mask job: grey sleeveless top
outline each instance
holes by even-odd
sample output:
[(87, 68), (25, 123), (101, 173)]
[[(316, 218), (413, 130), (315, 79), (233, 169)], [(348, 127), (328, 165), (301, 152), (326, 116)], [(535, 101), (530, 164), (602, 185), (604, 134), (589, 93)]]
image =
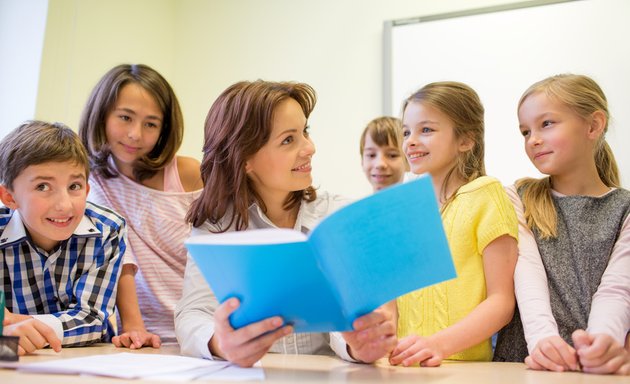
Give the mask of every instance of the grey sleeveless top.
[[(557, 238), (543, 239), (535, 228), (533, 231), (547, 276), (552, 312), (557, 323), (560, 336), (572, 346), (571, 334), (575, 329), (586, 329), (590, 311), (592, 298), (598, 287), (623, 224), (630, 211), (630, 191), (623, 189), (616, 189), (601, 197), (579, 196), (552, 196), (557, 214)], [(496, 361), (523, 361), (528, 353), (518, 309), (511, 322), (499, 334), (494, 359)], [(522, 189), (518, 193), (522, 198)]]

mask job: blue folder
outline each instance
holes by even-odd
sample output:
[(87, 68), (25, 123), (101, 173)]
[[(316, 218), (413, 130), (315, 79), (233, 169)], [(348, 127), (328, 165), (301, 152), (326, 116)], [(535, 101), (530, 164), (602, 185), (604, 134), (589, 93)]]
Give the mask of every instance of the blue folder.
[(236, 296), (241, 302), (241, 306), (230, 318), (231, 324), (236, 328), (273, 316), (280, 316), (298, 332), (350, 331), (355, 319), (406, 293), (456, 277), (430, 177), (423, 176), (413, 181), (388, 188), (346, 206), (322, 220), (308, 236), (293, 230), (275, 228), (195, 236), (185, 242), (188, 250), (220, 302)]

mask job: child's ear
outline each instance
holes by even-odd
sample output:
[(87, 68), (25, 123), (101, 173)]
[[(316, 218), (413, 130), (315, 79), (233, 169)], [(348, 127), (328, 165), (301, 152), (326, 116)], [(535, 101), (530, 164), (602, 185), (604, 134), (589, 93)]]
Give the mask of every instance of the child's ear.
[(607, 122), (607, 118), (604, 112), (600, 110), (596, 110), (591, 116), (590, 124), (589, 128), (588, 133), (589, 138), (596, 139), (603, 134)]
[(12, 192), (7, 188), (3, 185), (0, 185), (0, 199), (5, 206), (13, 210), (17, 209), (18, 205), (13, 196)]
[(467, 136), (465, 136), (461, 138), (459, 147), (459, 151), (462, 152), (466, 152), (472, 150), (474, 146), (474, 140)]

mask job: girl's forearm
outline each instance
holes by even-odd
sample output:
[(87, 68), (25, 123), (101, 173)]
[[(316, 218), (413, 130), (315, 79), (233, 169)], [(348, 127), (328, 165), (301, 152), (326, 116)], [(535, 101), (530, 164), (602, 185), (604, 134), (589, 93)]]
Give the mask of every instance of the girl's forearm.
[(487, 298), (483, 301), (471, 312), (465, 317), (457, 323), (434, 334), (430, 338), (435, 340), (437, 344), (441, 346), (445, 358), (459, 352), (476, 345), (490, 338), (511, 320), (513, 314), (515, 303), (514, 297), (508, 294), (495, 294)]
[(137, 297), (135, 281), (135, 271), (133, 265), (129, 264), (125, 264), (119, 280), (116, 300), (116, 304), (118, 309), (122, 325), (122, 330), (118, 333), (127, 332), (133, 330), (144, 330), (144, 325), (139, 306)]

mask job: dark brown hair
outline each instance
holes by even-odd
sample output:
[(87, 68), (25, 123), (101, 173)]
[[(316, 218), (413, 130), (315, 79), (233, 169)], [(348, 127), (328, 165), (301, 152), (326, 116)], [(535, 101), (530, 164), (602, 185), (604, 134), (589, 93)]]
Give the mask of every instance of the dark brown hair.
[(89, 176), (89, 163), (87, 154), (85, 149), (76, 133), (62, 123), (51, 123), (35, 120), (26, 122), (12, 131), (0, 141), (0, 185), (4, 185), (8, 190), (13, 190), (13, 182), (27, 167), (50, 162), (71, 162), (84, 167), (86, 180)]
[(122, 64), (111, 69), (102, 77), (93, 90), (83, 111), (79, 126), (79, 135), (87, 150), (93, 171), (107, 178), (117, 177), (118, 173), (108, 164), (108, 158), (111, 152), (106, 137), (106, 121), (107, 117), (114, 107), (120, 91), (126, 84), (138, 84), (154, 97), (163, 114), (163, 122), (159, 138), (151, 152), (136, 161), (134, 165), (134, 177), (138, 182), (151, 177), (159, 170), (163, 168), (173, 159), (182, 143), (183, 135), (183, 119), (180, 107), (174, 91), (166, 80), (156, 71), (148, 66), (140, 64)]
[[(290, 97), (298, 102), (307, 119), (316, 104), (316, 93), (308, 84), (285, 82), (268, 82), (259, 80), (252, 82), (239, 82), (227, 88), (210, 107), (205, 123), (203, 157), (201, 164), (201, 172), (204, 188), (199, 198), (193, 202), (186, 219), (196, 227), (201, 226), (206, 220), (215, 225), (223, 221), (226, 215), (231, 215), (228, 223), (216, 232), (224, 232), (233, 226), (237, 230), (246, 229), (249, 221), (248, 208), (255, 201), (265, 213), (266, 207), (245, 170), (246, 162), (266, 144), (272, 131), (273, 114), (277, 106)], [(285, 210), (291, 210), (298, 206), (302, 200), (313, 201), (316, 197), (316, 192), (310, 185), (307, 189), (293, 192), (288, 197), (284, 205)]]

